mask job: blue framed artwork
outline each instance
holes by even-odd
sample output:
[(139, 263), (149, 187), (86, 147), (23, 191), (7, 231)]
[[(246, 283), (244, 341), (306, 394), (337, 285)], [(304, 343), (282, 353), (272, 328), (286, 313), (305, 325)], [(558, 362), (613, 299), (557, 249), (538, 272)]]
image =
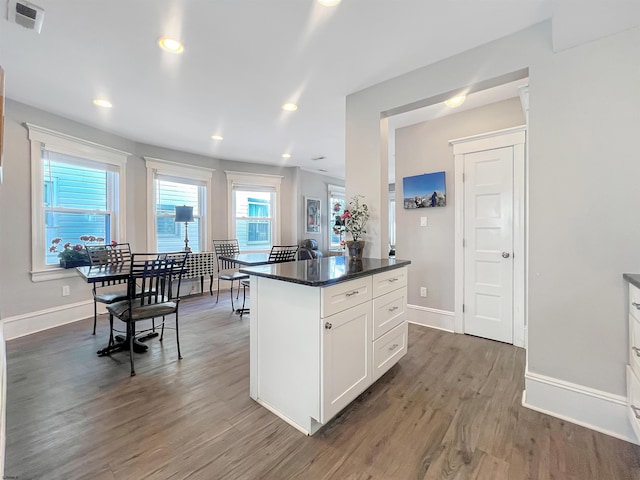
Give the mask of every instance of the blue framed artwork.
[(403, 190), (404, 208), (409, 209), (438, 207), (442, 207), (446, 205), (445, 179), (445, 171), (425, 174), (403, 178)]

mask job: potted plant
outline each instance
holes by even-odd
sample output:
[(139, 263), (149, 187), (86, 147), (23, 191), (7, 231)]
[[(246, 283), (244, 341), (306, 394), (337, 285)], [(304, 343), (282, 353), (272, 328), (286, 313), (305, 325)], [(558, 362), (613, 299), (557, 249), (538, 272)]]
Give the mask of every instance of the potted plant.
[(365, 243), (364, 240), (361, 240), (362, 235), (366, 233), (365, 226), (370, 216), (370, 212), (366, 203), (360, 201), (365, 197), (361, 195), (354, 195), (349, 203), (347, 208), (340, 217), (344, 224), (344, 231), (351, 234), (352, 239), (346, 242), (347, 248), (349, 252), (349, 256), (355, 259), (361, 259)]
[(90, 265), (90, 260), (87, 252), (85, 248), (84, 243), (89, 242), (104, 242), (104, 238), (88, 235), (84, 235), (79, 238), (83, 243), (79, 243), (72, 245), (70, 241), (63, 244), (61, 251), (59, 248), (63, 238), (57, 237), (51, 240), (51, 245), (49, 248), (49, 252), (59, 252), (60, 267), (65, 268), (72, 268), (80, 266), (86, 266)]

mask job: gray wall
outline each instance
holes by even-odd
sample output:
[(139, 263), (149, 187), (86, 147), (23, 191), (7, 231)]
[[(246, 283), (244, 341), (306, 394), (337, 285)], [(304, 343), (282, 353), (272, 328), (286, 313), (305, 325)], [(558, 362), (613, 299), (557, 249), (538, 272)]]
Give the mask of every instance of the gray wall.
[[(305, 170), (300, 170), (298, 179), (299, 193), (297, 200), (299, 214), (298, 243), (303, 239), (310, 238), (317, 240), (322, 251), (326, 256), (329, 245), (328, 220), (329, 222), (328, 211), (328, 189), (329, 185), (344, 186), (344, 180), (332, 177), (319, 175)], [(317, 234), (305, 232), (305, 211), (304, 200), (305, 196), (317, 198), (321, 199), (321, 231)]]
[[(5, 116), (4, 157), (3, 165), (4, 181), (0, 186), (0, 266), (0, 318), (7, 318), (89, 300), (91, 295), (89, 286), (79, 277), (33, 283), (31, 279), (31, 195), (30, 144), (24, 122), (28, 122), (91, 141), (132, 153), (126, 168), (127, 193), (126, 216), (126, 241), (130, 242), (134, 250), (146, 249), (146, 169), (143, 155), (215, 169), (212, 190), (213, 238), (227, 238), (228, 214), (228, 200), (225, 170), (282, 175), (281, 194), (281, 242), (286, 243), (297, 243), (299, 239), (298, 218), (299, 198), (297, 184), (298, 169), (221, 160), (137, 143), (17, 102), (7, 100)], [(307, 172), (304, 179), (309, 190), (325, 188), (326, 178)], [(66, 297), (61, 296), (62, 285), (70, 285), (71, 295)]]
[[(386, 206), (386, 152), (381, 146), (380, 112), (433, 97), (525, 68), (529, 69), (530, 101), (529, 135), (528, 324), (528, 370), (532, 372), (619, 395), (625, 395), (625, 373), (627, 336), (623, 272), (640, 272), (640, 228), (635, 220), (640, 199), (640, 163), (631, 140), (640, 132), (640, 89), (640, 29), (636, 28), (555, 54), (552, 49), (550, 21), (533, 27), (372, 87), (347, 97), (346, 176), (347, 194), (362, 193)], [(384, 217), (382, 213), (371, 219), (374, 223)]]
[[(448, 311), (454, 311), (454, 215), (456, 196), (454, 190), (454, 165), (452, 147), (448, 145), (449, 140), (525, 124), (525, 119), (519, 97), (399, 129), (395, 131), (396, 199), (396, 258), (412, 258), (409, 279), (408, 304)], [(439, 171), (445, 171), (447, 206), (440, 208), (405, 210), (403, 206), (403, 177)], [(427, 298), (418, 296), (421, 285), (428, 288)], [(427, 227), (420, 227), (421, 216), (427, 216)]]

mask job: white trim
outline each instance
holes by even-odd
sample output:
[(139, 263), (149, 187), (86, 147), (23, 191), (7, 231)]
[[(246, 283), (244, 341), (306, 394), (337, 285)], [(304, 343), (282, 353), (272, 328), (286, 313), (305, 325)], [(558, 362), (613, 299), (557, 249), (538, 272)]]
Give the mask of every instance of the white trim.
[(513, 225), (514, 230), (513, 241), (514, 280), (513, 289), (513, 318), (514, 324), (513, 345), (526, 348), (526, 302), (527, 290), (526, 281), (528, 258), (526, 239), (528, 222), (526, 201), (528, 193), (526, 173), (528, 169), (525, 146), (526, 140), (526, 125), (524, 125), (458, 139), (450, 140), (449, 144), (453, 146), (454, 160), (454, 190), (457, 194), (454, 215), (455, 232), (454, 237), (454, 332), (464, 334), (464, 316), (463, 312), (465, 267), (464, 268), (464, 177), (464, 154), (507, 147), (514, 147), (514, 191), (513, 209), (514, 214)]
[(6, 318), (2, 320), (6, 340), (10, 340), (27, 335), (59, 326), (85, 319), (88, 317), (93, 317), (93, 299), (85, 301), (59, 306)]
[(126, 163), (130, 153), (85, 140), (29, 123), (25, 123), (30, 141), (31, 177), (32, 257), (32, 281), (37, 282), (69, 277), (57, 267), (45, 265), (43, 253), (48, 247), (44, 242), (44, 206), (43, 191), (44, 179), (41, 161), (41, 150), (43, 146), (46, 150), (83, 158), (118, 167), (118, 186), (119, 194), (117, 198), (111, 197), (118, 222), (115, 230), (110, 233), (121, 241), (126, 237)]
[(280, 243), (281, 233), (281, 209), (282, 199), (280, 189), (283, 177), (279, 175), (262, 174), (232, 171), (225, 170), (227, 181), (228, 209), (229, 207), (227, 238), (235, 238), (235, 224), (236, 218), (235, 214), (234, 187), (237, 186), (249, 187), (254, 186), (271, 187), (275, 190), (276, 202), (276, 206), (273, 219), (274, 225), (274, 230), (272, 233), (272, 244), (276, 245)]
[(44, 270), (30, 271), (32, 282), (41, 282), (46, 281), (63, 279), (72, 277), (77, 278), (78, 274), (75, 268), (66, 269), (55, 266), (52, 266), (48, 269)]
[(407, 318), (410, 323), (451, 332), (455, 332), (455, 313), (451, 311), (439, 310), (439, 309), (407, 304)]
[(523, 394), (522, 405), (533, 410), (553, 416), (632, 443), (639, 443), (627, 418), (627, 398), (581, 385), (526, 371), (525, 376), (525, 390)]
[(6, 344), (4, 336), (4, 331), (3, 326), (0, 322), (0, 478), (8, 478), (4, 476), (5, 467), (6, 435), (6, 409), (7, 397), (6, 393), (7, 389)]
[(212, 200), (212, 179), (215, 169), (179, 163), (151, 157), (143, 157), (146, 166), (147, 200), (147, 251), (157, 251), (157, 238), (156, 233), (157, 227), (156, 208), (155, 197), (156, 199), (155, 174), (168, 175), (180, 178), (203, 181), (205, 185), (205, 197), (199, 206), (201, 210), (201, 217), (204, 221), (204, 228), (202, 232), (201, 245), (201, 251), (207, 251), (212, 241), (213, 221), (213, 213), (210, 207)]

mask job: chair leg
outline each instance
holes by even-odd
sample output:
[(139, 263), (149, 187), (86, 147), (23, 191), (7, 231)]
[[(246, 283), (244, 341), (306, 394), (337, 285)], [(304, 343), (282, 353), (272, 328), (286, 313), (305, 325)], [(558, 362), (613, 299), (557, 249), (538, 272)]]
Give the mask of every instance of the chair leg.
[(218, 278), (217, 287), (217, 291), (216, 302), (217, 304), (219, 300), (220, 284), (220, 279)]
[(152, 330), (154, 333), (156, 329), (155, 324), (155, 318), (152, 318)]
[(230, 294), (231, 300), (232, 312), (235, 311), (234, 303), (233, 298), (233, 280), (231, 281)]
[(163, 315), (163, 320), (161, 328), (161, 334), (159, 340), (161, 343), (163, 340), (164, 329), (165, 323), (165, 318)]
[(114, 346), (115, 342), (113, 334), (113, 315), (111, 314), (109, 315), (110, 327), (110, 334), (108, 347)]
[(176, 310), (175, 316), (176, 326), (176, 338), (178, 354), (178, 359), (182, 359), (180, 348), (179, 335), (178, 315), (178, 311)]
[(212, 291), (213, 283), (213, 275), (211, 275), (210, 278), (210, 286), (209, 291), (210, 289), (210, 294), (212, 297), (213, 293), (213, 289)]
[(93, 335), (97, 334), (96, 333), (97, 317), (97, 303), (94, 298), (94, 318), (93, 331)]
[(134, 331), (133, 325), (131, 321), (127, 322), (127, 324), (129, 332), (129, 348), (130, 354), (131, 376), (135, 376), (136, 375), (134, 367), (133, 351), (134, 347)]
[(240, 317), (242, 318), (243, 315), (245, 310), (246, 294), (246, 287), (243, 283), (243, 300), (242, 307), (240, 311)]

